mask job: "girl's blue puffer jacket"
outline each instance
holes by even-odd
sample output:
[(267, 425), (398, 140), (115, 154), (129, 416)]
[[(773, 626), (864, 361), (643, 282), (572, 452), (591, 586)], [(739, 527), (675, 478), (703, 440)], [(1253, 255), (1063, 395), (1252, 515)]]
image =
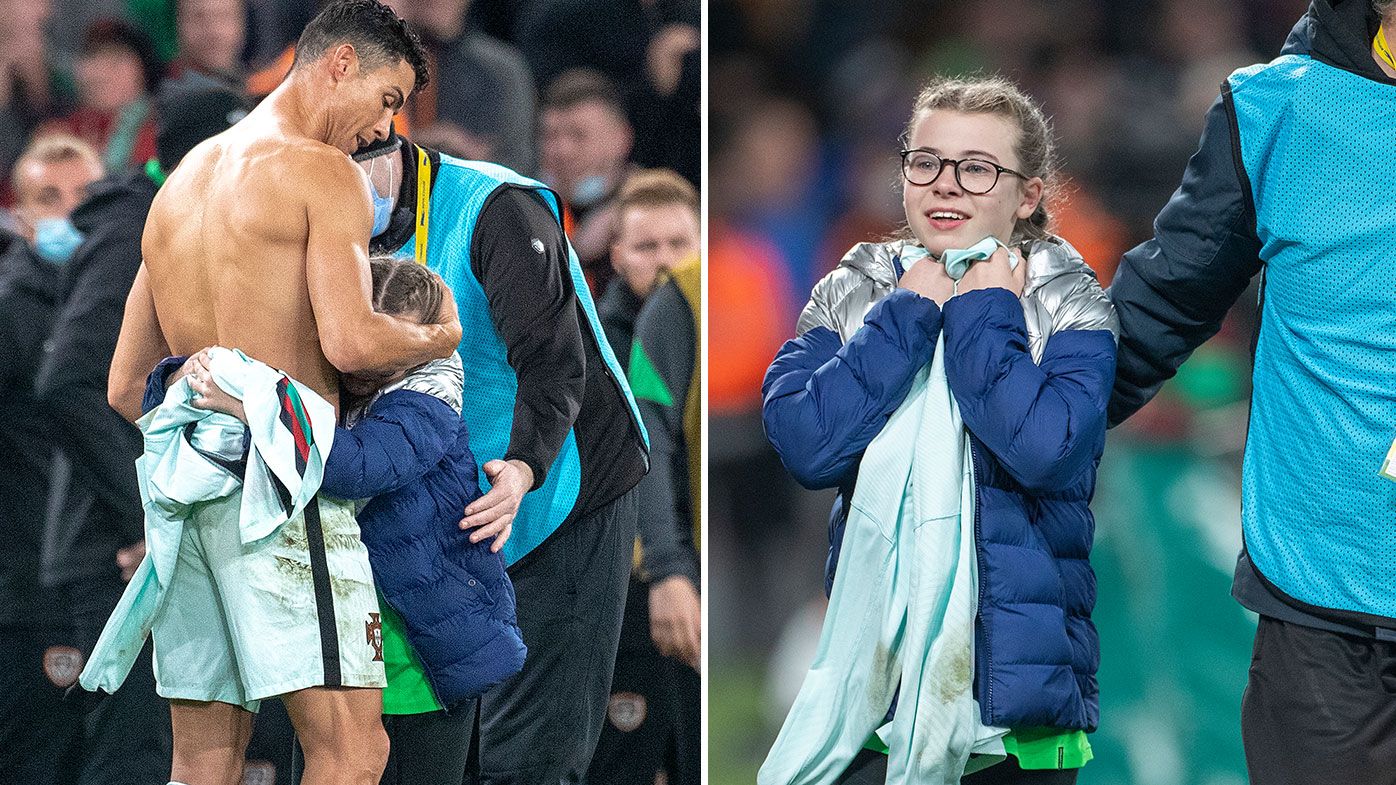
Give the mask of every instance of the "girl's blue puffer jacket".
[[(501, 554), (489, 552), (491, 541), (472, 544), (458, 525), (466, 505), (480, 496), (475, 461), (460, 414), (459, 357), (427, 364), (380, 393), (348, 428), (339, 426), (325, 467), (320, 492), (345, 499), (371, 499), (357, 517), (379, 593), (404, 620), (408, 641), (417, 654), (438, 701), (447, 708), (481, 694), (521, 670), (526, 651), (516, 619), (515, 595)], [(147, 408), (163, 400), (165, 375), (177, 369), (185, 358), (170, 358), (155, 369), (146, 392)]]
[(859, 244), (816, 288), (800, 319), (798, 337), (783, 345), (763, 383), (763, 417), (768, 436), (793, 476), (808, 488), (838, 487), (839, 495), (831, 515), (827, 589), (831, 584), (861, 455), (905, 397), (915, 373), (929, 361), (943, 330), (947, 377), (971, 436), (977, 485), (975, 528), (980, 587), (976, 642), (975, 688), (985, 724), (1011, 728), (1045, 727), (1093, 730), (1098, 722), (1097, 682), (1100, 643), (1089, 617), (1095, 602), (1095, 578), (1088, 561), (1095, 526), (1089, 506), (1105, 436), (1105, 409), (1114, 376), (1117, 320), (1092, 272), (1068, 244), (1056, 239), (1031, 243), (1027, 284), (1021, 301), (1004, 289), (977, 290), (951, 298), (942, 310), (931, 300), (895, 287), (905, 243)]

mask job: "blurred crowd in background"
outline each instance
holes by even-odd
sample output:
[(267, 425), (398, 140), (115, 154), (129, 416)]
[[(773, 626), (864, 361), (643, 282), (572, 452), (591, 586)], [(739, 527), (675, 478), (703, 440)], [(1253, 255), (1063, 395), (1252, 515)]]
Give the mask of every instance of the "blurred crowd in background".
[[(154, 190), (189, 147), (237, 119), (286, 75), (299, 33), (324, 3), (316, 0), (0, 0), (0, 315), (0, 606), (0, 735), (0, 782), (165, 783), (169, 773), (169, 709), (154, 694), (147, 656), (118, 695), (99, 701), (74, 690), (59, 710), (54, 697), (70, 686), (142, 553), (142, 515), (133, 464), (141, 448), (139, 432), (106, 407), (106, 378), (127, 292), (139, 263), (139, 236)], [(700, 179), (700, 0), (387, 0), (428, 45), (432, 83), (410, 98), (396, 126), (413, 141), (459, 157), (495, 161), (554, 186), (565, 202), (565, 221), (596, 297), (626, 281), (611, 267), (623, 184), (651, 167), (674, 170), (696, 188)], [(289, 783), (290, 729), (278, 702), (264, 704), (249, 754), (248, 783)]]
[[(1053, 210), (1057, 232), (1077, 247), (1107, 287), (1122, 253), (1151, 235), (1152, 220), (1177, 186), (1223, 79), (1235, 68), (1272, 59), (1307, 6), (1304, 0), (901, 0), (872, 5), (817, 0), (715, 0), (709, 5), (711, 58), (709, 279), (710, 291), (710, 584), (712, 784), (751, 782), (813, 656), (823, 612), (822, 582), (831, 492), (807, 492), (793, 483), (766, 442), (759, 417), (761, 378), (815, 284), (856, 242), (883, 239), (903, 225), (897, 143), (920, 85), (936, 74), (1001, 73), (1039, 100), (1053, 121), (1068, 188)], [(1093, 563), (1099, 578), (1101, 725), (1082, 781), (1106, 785), (1244, 784), (1238, 717), (1255, 620), (1229, 597), (1230, 578), (1240, 544), (1239, 462), (1246, 429), (1255, 296), (1243, 297), (1218, 337), (1201, 348), (1152, 404), (1109, 436), (1093, 509), (1098, 523)]]

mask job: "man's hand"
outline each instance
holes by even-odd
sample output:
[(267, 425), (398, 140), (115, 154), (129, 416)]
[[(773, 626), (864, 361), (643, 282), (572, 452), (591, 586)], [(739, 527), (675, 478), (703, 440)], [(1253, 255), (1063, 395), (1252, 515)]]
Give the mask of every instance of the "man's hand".
[(912, 291), (935, 302), (938, 306), (942, 306), (954, 294), (954, 282), (946, 273), (944, 265), (934, 258), (925, 257), (915, 264), (907, 271), (898, 282), (898, 286)]
[(999, 246), (988, 260), (973, 263), (959, 282), (958, 294), (981, 289), (1002, 288), (1021, 298), (1026, 283), (1027, 264), (1025, 259), (1013, 252), (1018, 257), (1016, 269), (1009, 266), (1009, 250)]
[(660, 654), (678, 659), (696, 670), (700, 669), (701, 643), (701, 606), (697, 589), (686, 576), (674, 575), (654, 583), (650, 586), (650, 622), (652, 638)]
[(475, 544), (489, 537), (495, 537), (490, 552), (498, 552), (503, 548), (511, 533), (513, 520), (524, 496), (532, 487), (534, 478), (531, 468), (520, 460), (492, 460), (483, 465), (483, 469), (491, 484), (490, 491), (464, 508), (465, 518), (459, 523), (462, 529), (476, 528), (470, 536), (470, 541)]
[(116, 562), (120, 570), (121, 580), (125, 582), (129, 582), (146, 553), (145, 541), (141, 540), (131, 545), (118, 550), (116, 556)]
[(683, 58), (690, 52), (699, 49), (701, 45), (700, 31), (691, 25), (676, 23), (662, 28), (652, 39), (649, 45), (646, 58), (649, 78), (657, 93), (665, 97), (671, 96), (677, 89), (682, 75)]
[(444, 332), (441, 338), (440, 346), (444, 347), (443, 357), (447, 357), (458, 348), (462, 335), (462, 330), (459, 319), (458, 306), (451, 289), (434, 271), (433, 274), (442, 293), (442, 301), (434, 322), (444, 327)]

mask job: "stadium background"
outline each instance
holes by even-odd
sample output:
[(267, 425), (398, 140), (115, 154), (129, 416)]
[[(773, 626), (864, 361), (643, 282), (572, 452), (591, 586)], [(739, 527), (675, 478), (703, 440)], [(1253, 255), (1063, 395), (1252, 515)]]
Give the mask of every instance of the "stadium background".
[[(816, 0), (714, 0), (710, 4), (710, 493), (709, 497), (710, 783), (751, 783), (797, 689), (818, 639), (830, 494), (796, 487), (764, 440), (759, 419), (761, 377), (815, 283), (853, 243), (885, 236), (902, 222), (896, 144), (919, 84), (934, 73), (1001, 72), (1036, 96), (1053, 119), (1070, 195), (1055, 210), (1059, 232), (1077, 246), (1107, 285), (1122, 252), (1150, 236), (1152, 219), (1176, 187), (1201, 132), (1203, 116), (1231, 69), (1273, 58), (1306, 5), (1302, 0), (972, 0), (866, 4)], [(1099, 580), (1101, 727), (1092, 737), (1095, 756), (1080, 780), (1095, 785), (1240, 785), (1246, 781), (1238, 718), (1256, 619), (1229, 597), (1230, 577), (1240, 543), (1239, 454), (1245, 437), (1255, 297), (1243, 297), (1219, 335), (1196, 353), (1151, 405), (1110, 434), (1093, 507), (1098, 525), (1093, 561)]]

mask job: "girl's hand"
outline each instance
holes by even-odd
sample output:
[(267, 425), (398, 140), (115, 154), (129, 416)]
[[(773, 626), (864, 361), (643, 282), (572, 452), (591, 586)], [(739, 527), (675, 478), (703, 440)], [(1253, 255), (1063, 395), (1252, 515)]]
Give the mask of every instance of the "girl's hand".
[[(1002, 288), (1011, 292), (1017, 297), (1021, 298), (1026, 283), (1027, 261), (1015, 251), (1011, 251), (999, 246), (989, 259), (972, 264), (960, 281), (957, 294), (963, 294), (970, 291), (993, 288)], [(1008, 262), (1010, 252), (1017, 256), (1017, 266), (1012, 268)]]
[(232, 396), (219, 387), (205, 368), (199, 368), (190, 374), (189, 385), (197, 393), (191, 404), (198, 408), (228, 414), (247, 424), (247, 419), (242, 401)]
[(165, 380), (165, 388), (168, 389), (181, 379), (187, 376), (191, 377), (196, 373), (202, 371), (207, 373), (211, 360), (209, 353), (212, 347), (208, 347), (189, 357), (175, 372), (168, 375)]
[(898, 286), (909, 290), (934, 301), (939, 306), (943, 306), (954, 292), (954, 282), (946, 273), (944, 265), (934, 258), (924, 257), (910, 268), (898, 282)]

